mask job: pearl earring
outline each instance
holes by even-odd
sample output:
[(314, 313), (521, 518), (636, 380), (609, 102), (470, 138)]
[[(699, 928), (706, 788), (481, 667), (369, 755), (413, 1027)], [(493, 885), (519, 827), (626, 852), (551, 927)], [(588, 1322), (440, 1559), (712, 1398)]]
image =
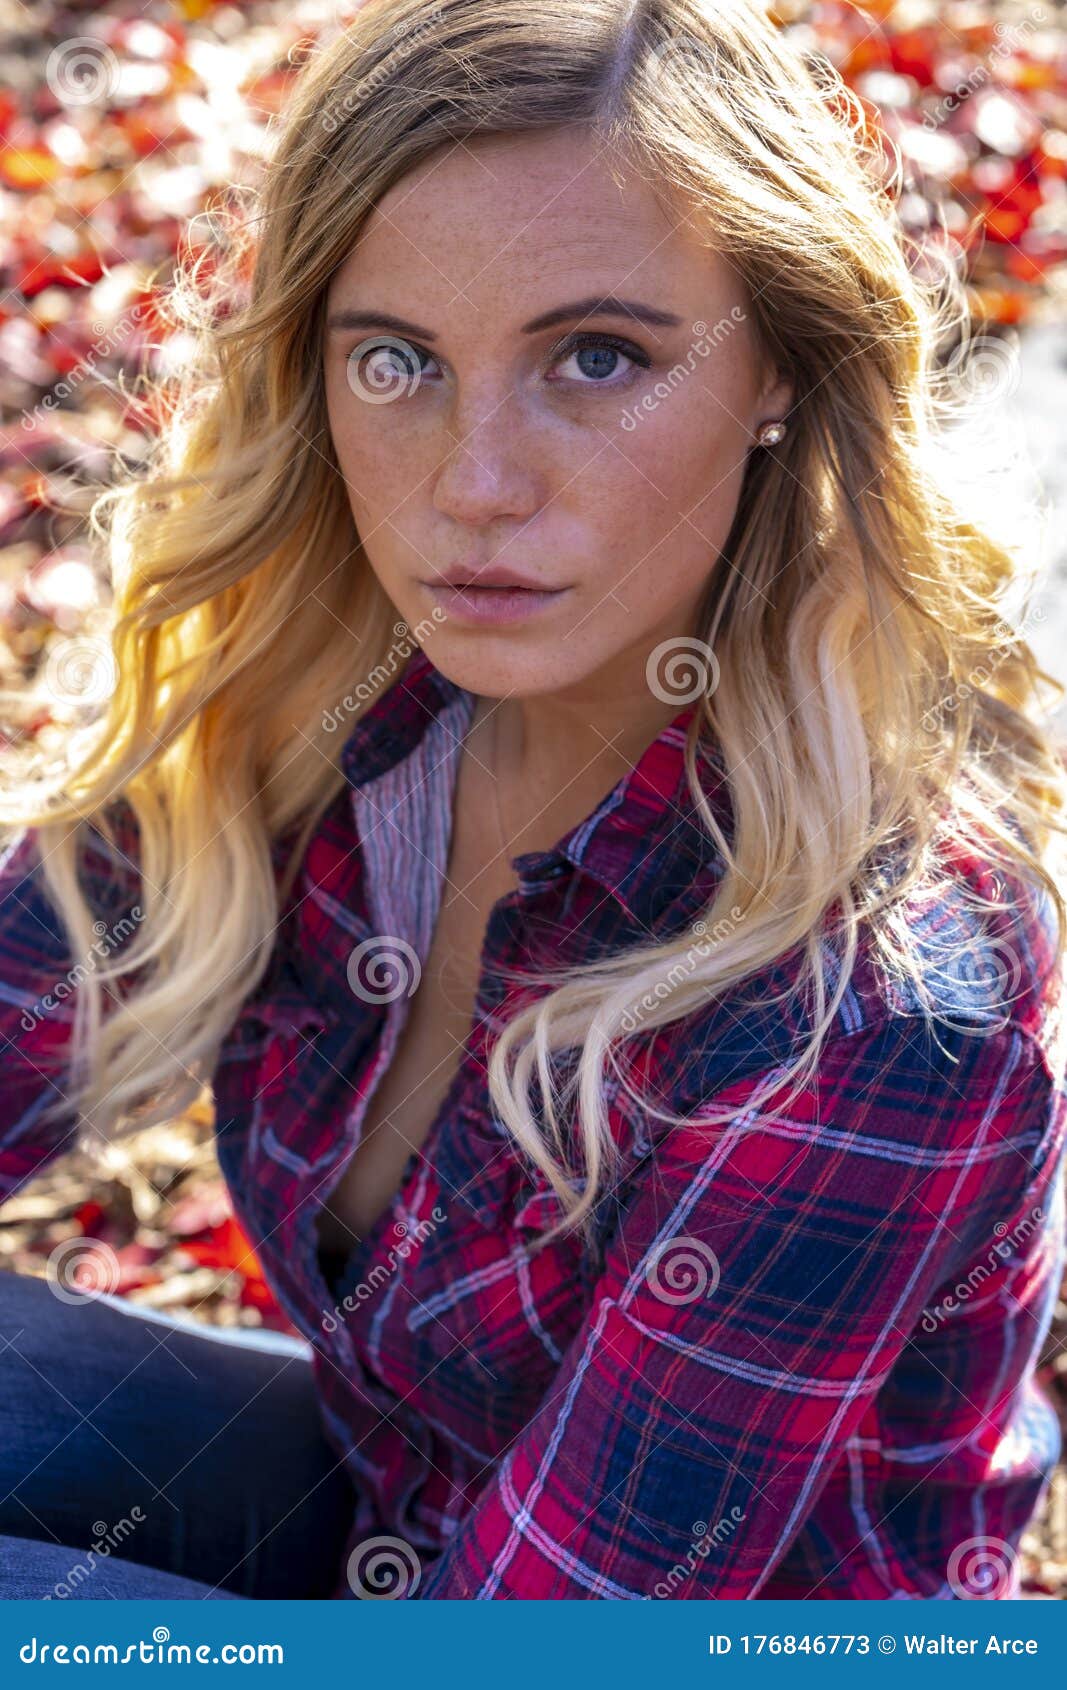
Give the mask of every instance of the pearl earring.
[(771, 421), (763, 424), (757, 432), (757, 440), (760, 445), (771, 446), (778, 444), (786, 434), (786, 424), (781, 421)]

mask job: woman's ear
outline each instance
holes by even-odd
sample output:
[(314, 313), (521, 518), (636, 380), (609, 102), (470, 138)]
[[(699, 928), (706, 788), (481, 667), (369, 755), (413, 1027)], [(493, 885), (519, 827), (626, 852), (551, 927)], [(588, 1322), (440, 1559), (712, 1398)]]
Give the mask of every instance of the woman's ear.
[(755, 427), (764, 422), (785, 419), (792, 407), (795, 399), (795, 385), (788, 373), (778, 369), (772, 369), (765, 380), (756, 404)]

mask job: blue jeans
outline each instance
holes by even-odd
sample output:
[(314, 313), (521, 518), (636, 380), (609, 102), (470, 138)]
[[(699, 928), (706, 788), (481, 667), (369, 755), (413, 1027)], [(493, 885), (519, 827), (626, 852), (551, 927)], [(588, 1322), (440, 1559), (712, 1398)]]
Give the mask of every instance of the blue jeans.
[(338, 1579), (355, 1500), (351, 1481), (322, 1434), (308, 1344), (287, 1335), (193, 1327), (113, 1295), (74, 1294), (35, 1277), (0, 1270), (0, 1598), (329, 1598)]

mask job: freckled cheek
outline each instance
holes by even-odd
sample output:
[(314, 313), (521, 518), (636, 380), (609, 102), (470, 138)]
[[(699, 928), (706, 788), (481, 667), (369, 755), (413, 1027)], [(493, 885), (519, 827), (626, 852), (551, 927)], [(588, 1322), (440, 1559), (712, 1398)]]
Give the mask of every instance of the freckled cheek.
[(395, 510), (418, 482), (417, 463), (417, 443), (410, 430), (399, 426), (396, 420), (384, 416), (352, 417), (331, 408), (331, 433), (335, 453), (348, 489), (351, 507), (358, 518), (382, 509)]
[[(671, 417), (655, 415), (619, 441), (619, 449), (603, 453), (583, 481), (580, 502), (583, 521), (591, 542), (587, 556), (600, 559), (589, 584), (610, 590), (630, 614), (661, 613), (677, 599), (689, 595), (709, 571), (724, 545), (736, 511), (744, 469), (745, 445), (738, 426), (718, 408), (713, 416), (706, 411), (683, 418), (680, 406)], [(577, 484), (572, 483), (566, 498), (573, 499)]]
[(721, 405), (710, 409), (700, 406), (685, 415), (680, 411), (661, 431), (650, 432), (642, 455), (629, 454), (645, 479), (646, 497), (643, 503), (654, 526), (672, 528), (682, 516), (709, 541), (717, 545), (724, 541), (735, 513), (743, 479), (749, 445), (739, 424)]

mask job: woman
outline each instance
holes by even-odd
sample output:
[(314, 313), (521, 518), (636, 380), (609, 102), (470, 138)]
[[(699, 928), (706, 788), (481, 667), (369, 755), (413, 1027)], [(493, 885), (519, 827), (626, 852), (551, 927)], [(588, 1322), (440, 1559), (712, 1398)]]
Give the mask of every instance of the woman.
[(805, 64), (756, 5), (686, 0), (374, 0), (304, 71), (266, 177), (253, 243), (237, 240), (199, 327), (204, 356), (179, 393), (149, 475), (100, 498), (116, 584), (115, 688), (100, 739), (52, 802), (9, 804), (2, 955), (9, 1069), (0, 1170), (7, 1193), (69, 1144), (163, 1117), (213, 1082), (220, 1164), (265, 1274), (307, 1345), (266, 1361), (187, 1331), (160, 1339), (119, 1298), (51, 1297), (42, 1281), (4, 1284), (6, 1425), (47, 1377), (47, 1430), (8, 1441), (7, 1565), (52, 1588), (119, 1494), (146, 1515), (107, 1566), (108, 1594), (303, 1595), (463, 1598), (954, 1597), (1016, 1593), (1018, 1544), (1060, 1452), (1055, 1418), (1033, 1377), (1062, 1269), (1063, 1049), (1056, 1014), (1062, 965), (1062, 765), (1035, 718), (1041, 671), (999, 611), (1014, 559), (954, 504), (933, 471), (940, 335), (959, 304), (911, 271), (877, 155), (838, 79)]

